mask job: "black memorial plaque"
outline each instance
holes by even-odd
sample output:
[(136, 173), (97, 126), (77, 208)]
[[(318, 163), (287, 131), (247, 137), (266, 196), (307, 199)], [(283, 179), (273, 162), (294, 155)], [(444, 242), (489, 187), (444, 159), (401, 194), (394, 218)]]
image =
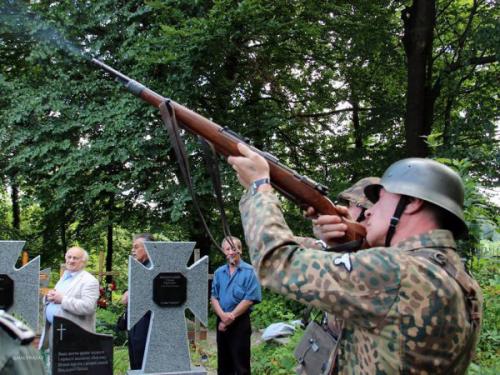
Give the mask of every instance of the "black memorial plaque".
[(7, 310), (13, 305), (14, 297), (14, 282), (8, 275), (4, 274), (0, 274), (0, 310)]
[(89, 374), (96, 375), (113, 375), (113, 335), (95, 334), (84, 329), (78, 325), (67, 319), (55, 316), (52, 333), (52, 375), (85, 375)]
[(162, 307), (176, 307), (184, 304), (187, 298), (187, 294), (186, 290), (187, 286), (187, 280), (182, 273), (160, 273), (153, 279), (153, 299), (156, 304)]

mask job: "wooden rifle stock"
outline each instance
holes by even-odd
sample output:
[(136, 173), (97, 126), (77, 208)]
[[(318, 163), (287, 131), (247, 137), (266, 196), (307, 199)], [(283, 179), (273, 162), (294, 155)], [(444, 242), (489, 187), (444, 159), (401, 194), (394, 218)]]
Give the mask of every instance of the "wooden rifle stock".
[[(297, 204), (303, 209), (313, 207), (317, 213), (325, 215), (339, 215), (336, 207), (327, 196), (327, 188), (298, 173), (280, 163), (277, 158), (270, 154), (259, 150), (248, 144), (238, 135), (230, 130), (215, 123), (191, 110), (175, 102), (160, 95), (134, 80), (115, 70), (99, 60), (94, 58), (92, 62), (113, 76), (135, 95), (152, 105), (158, 108), (162, 102), (168, 101), (174, 110), (180, 126), (189, 132), (200, 136), (212, 144), (216, 151), (224, 157), (241, 155), (237, 148), (237, 143), (245, 143), (253, 150), (262, 155), (269, 162), (271, 182), (272, 186), (283, 195)], [(344, 222), (348, 227), (342, 242), (357, 241), (363, 240), (365, 236), (365, 228), (359, 223), (345, 219)]]

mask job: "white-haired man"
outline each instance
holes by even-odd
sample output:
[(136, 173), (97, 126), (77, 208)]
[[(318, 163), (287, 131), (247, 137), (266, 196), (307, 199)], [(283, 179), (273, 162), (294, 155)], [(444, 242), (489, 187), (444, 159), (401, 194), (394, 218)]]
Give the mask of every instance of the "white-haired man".
[(88, 331), (95, 332), (97, 302), (99, 295), (99, 284), (96, 278), (84, 269), (88, 259), (88, 254), (83, 248), (77, 247), (70, 247), (65, 254), (65, 271), (62, 276), (53, 289), (48, 292), (46, 296), (45, 317), (46, 318), (43, 345), (46, 346), (48, 339), (48, 332), (53, 322), (54, 316), (59, 316), (70, 320)]

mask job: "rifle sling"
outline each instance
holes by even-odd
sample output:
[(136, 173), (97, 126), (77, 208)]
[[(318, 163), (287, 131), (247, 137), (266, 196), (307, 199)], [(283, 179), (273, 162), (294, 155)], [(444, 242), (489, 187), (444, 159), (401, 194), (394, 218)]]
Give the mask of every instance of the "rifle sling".
[(191, 175), (189, 171), (190, 170), (189, 163), (185, 147), (180, 137), (179, 128), (174, 110), (167, 99), (167, 102), (162, 102), (159, 107), (162, 119), (168, 132), (171, 145), (175, 153), (178, 163), (181, 175), (185, 183), (192, 198), (193, 203), (207, 234), (214, 245), (221, 251), (222, 250), (214, 238), (209, 228), (203, 215), (194, 191)]
[(211, 177), (213, 187), (217, 202), (217, 206), (219, 211), (224, 234), (225, 237), (231, 245), (231, 246), (235, 247), (232, 241), (232, 238), (226, 214), (224, 208), (224, 201), (222, 195), (222, 185), (220, 176), (221, 176), (219, 168), (218, 158), (213, 145), (200, 136), (198, 136), (199, 141), (201, 144), (205, 162), (207, 170)]

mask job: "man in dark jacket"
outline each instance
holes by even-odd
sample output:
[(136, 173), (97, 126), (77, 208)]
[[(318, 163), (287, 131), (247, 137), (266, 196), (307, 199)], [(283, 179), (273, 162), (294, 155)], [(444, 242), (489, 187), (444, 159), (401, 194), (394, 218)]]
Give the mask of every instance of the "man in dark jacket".
[[(133, 370), (141, 369), (145, 350), (148, 333), (151, 314), (152, 313), (148, 312), (128, 331), (128, 344), (130, 367)], [(132, 256), (140, 262), (146, 267), (150, 267), (150, 262), (149, 257), (144, 245), (144, 241), (155, 241), (152, 235), (148, 233), (144, 233), (134, 236), (132, 251)], [(125, 292), (122, 298), (122, 303), (126, 305), (128, 304), (128, 292)]]

